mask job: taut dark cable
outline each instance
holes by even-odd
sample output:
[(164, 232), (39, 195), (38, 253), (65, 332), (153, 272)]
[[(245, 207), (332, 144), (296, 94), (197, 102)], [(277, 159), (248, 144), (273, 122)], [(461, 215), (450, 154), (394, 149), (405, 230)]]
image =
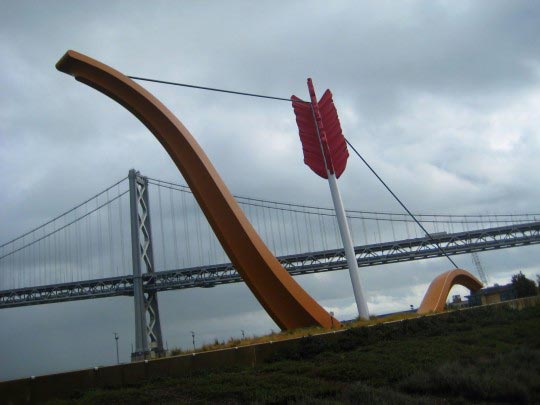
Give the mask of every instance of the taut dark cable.
[(261, 98), (277, 100), (282, 101), (292, 102), (293, 100), (289, 98), (276, 97), (251, 93), (242, 92), (222, 89), (200, 86), (181, 83), (165, 81), (161, 80), (145, 78), (133, 76), (127, 76), (132, 79), (136, 80), (152, 82), (183, 87), (212, 91), (245, 96)]
[(439, 244), (435, 241), (431, 235), (416, 218), (400, 199), (397, 196), (383, 180), (371, 166), (361, 155), (351, 143), (346, 139), (345, 139), (348, 145), (352, 148), (355, 153), (364, 163), (396, 200), (405, 210), (413, 219), (417, 224), (425, 233), (429, 238), (437, 247), (441, 252), (452, 264), (456, 268), (458, 268), (457, 264), (453, 261)]
[[(268, 99), (291, 102), (296, 101), (289, 98), (276, 97), (251, 93), (228, 90), (187, 84), (139, 77), (133, 76), (127, 76), (134, 80), (146, 81), (155, 83), (171, 85), (189, 88), (232, 94), (253, 97)], [(431, 235), (416, 218), (412, 213), (402, 202), (397, 196), (369, 164), (360, 154), (352, 144), (346, 139), (347, 144), (351, 147), (356, 154), (364, 163), (396, 200), (405, 210), (436, 246), (447, 259), (451, 262), (454, 267), (458, 267), (456, 264), (447, 254), (433, 238)], [(307, 103), (306, 101), (299, 101)]]

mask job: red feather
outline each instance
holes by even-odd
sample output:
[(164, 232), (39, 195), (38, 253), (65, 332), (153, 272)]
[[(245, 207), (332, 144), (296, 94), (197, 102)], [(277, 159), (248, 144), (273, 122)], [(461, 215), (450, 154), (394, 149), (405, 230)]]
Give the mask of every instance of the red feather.
[[(349, 154), (347, 148), (346, 142), (342, 132), (337, 111), (332, 99), (332, 93), (328, 89), (317, 104), (314, 92), (312, 92), (314, 103), (305, 102), (293, 95), (291, 99), (299, 130), (299, 134), (302, 144), (305, 164), (309, 166), (318, 176), (328, 179), (327, 167), (330, 173), (334, 173), (338, 179), (344, 171)], [(308, 79), (308, 85), (312, 91), (311, 80)], [(316, 130), (319, 129), (320, 139)], [(319, 121), (315, 118), (320, 117)]]

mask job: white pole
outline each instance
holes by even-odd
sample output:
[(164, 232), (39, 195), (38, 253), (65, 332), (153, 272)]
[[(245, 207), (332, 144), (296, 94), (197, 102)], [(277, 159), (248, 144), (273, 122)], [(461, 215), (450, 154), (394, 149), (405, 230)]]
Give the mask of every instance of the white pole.
[(338, 221), (339, 228), (345, 252), (354, 293), (360, 319), (367, 320), (369, 319), (369, 312), (366, 300), (359, 279), (358, 272), (359, 272), (354, 250), (353, 244), (344, 208), (336, 180), (335, 174), (328, 172), (328, 179), (332, 197)]
[(323, 139), (321, 138), (322, 124), (315, 93), (311, 79), (308, 79), (308, 88), (310, 93), (311, 103), (311, 109), (315, 125), (316, 132), (329, 182), (332, 198), (338, 221), (338, 223), (349, 269), (354, 294), (359, 316), (363, 320), (369, 320), (369, 312), (366, 300), (360, 284), (358, 273), (359, 272), (349, 228), (344, 208), (339, 191), (335, 174), (329, 170), (323, 145)]

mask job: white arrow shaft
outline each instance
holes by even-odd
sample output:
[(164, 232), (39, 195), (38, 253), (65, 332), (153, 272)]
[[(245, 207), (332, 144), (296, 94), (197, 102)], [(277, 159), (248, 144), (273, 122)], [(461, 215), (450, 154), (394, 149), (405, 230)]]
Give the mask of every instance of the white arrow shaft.
[(353, 244), (345, 212), (336, 179), (335, 174), (328, 173), (328, 177), (331, 193), (338, 222), (341, 238), (343, 243), (352, 284), (359, 315), (361, 319), (369, 319), (369, 312), (366, 300), (359, 279), (358, 271), (359, 272), (354, 250)]

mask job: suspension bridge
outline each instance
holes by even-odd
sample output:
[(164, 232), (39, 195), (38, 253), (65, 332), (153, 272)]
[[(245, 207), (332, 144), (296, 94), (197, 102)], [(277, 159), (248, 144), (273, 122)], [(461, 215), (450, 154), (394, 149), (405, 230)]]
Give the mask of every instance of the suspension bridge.
[[(146, 177), (132, 169), (128, 176), (69, 210), (32, 230), (0, 246), (0, 308), (5, 308), (117, 296), (137, 296), (136, 289), (144, 291), (144, 302), (135, 302), (135, 306), (146, 313), (146, 325), (136, 325), (136, 330), (143, 330), (147, 339), (146, 345), (136, 348), (136, 354), (163, 351), (157, 295), (159, 291), (201, 287), (208, 288), (223, 284), (243, 281), (229, 261), (187, 186)], [(442, 255), (441, 248), (450, 256), (540, 243), (539, 214), (477, 215), (416, 214), (417, 218), (431, 235), (422, 234), (408, 214), (348, 210), (347, 216), (355, 244), (357, 264), (362, 267), (438, 257)], [(238, 202), (261, 236), (289, 273), (298, 275), (347, 269), (334, 209), (236, 196)]]

